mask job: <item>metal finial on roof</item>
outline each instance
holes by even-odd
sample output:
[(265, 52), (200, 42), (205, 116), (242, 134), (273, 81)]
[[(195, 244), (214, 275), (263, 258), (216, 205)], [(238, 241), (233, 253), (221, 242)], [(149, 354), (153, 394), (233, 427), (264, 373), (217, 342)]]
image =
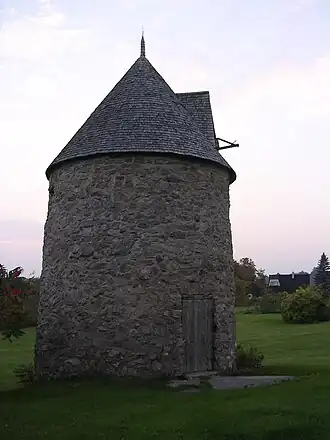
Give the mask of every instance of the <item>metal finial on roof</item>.
[(141, 47), (141, 52), (140, 56), (143, 57), (141, 56), (145, 57), (145, 47), (144, 32), (143, 28), (142, 29)]

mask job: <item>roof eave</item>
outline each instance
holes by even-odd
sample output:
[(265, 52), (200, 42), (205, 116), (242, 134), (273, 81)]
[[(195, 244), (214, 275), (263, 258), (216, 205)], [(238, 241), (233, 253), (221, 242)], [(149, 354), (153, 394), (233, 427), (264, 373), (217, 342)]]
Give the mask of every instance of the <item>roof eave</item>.
[(215, 165), (227, 170), (229, 175), (229, 183), (230, 185), (236, 181), (237, 177), (236, 173), (229, 165), (228, 167), (212, 160), (190, 155), (181, 155), (178, 153), (165, 152), (145, 151), (130, 151), (124, 152), (120, 151), (116, 152), (103, 153), (99, 153), (84, 155), (70, 159), (65, 160), (51, 163), (46, 169), (45, 174), (48, 181), (52, 172), (57, 168), (66, 163), (98, 156), (124, 155), (129, 154), (155, 154), (174, 155), (182, 157), (192, 158), (209, 162), (213, 163)]

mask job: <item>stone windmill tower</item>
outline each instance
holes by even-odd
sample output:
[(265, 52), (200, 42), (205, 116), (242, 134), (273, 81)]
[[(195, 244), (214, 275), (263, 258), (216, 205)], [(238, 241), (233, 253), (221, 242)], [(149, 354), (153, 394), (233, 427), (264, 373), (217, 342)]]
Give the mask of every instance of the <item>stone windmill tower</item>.
[(235, 332), (232, 240), (229, 216), (229, 186), (236, 178), (236, 174), (219, 153), (208, 92), (174, 93), (145, 56), (145, 44), (142, 36), (140, 56), (124, 76), (91, 115), (47, 169), (46, 175), (49, 180), (49, 205), (44, 237), (43, 263), (35, 355), (36, 372), (39, 378), (53, 378), (84, 374), (103, 374), (148, 376), (210, 370), (231, 371), (235, 364)]

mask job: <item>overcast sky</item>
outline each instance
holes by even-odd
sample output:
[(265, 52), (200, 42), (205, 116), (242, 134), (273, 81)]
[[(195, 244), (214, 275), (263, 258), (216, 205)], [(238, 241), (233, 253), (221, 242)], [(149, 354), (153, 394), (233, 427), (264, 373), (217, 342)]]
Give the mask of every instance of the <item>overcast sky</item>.
[(330, 253), (330, 4), (327, 0), (56, 0), (0, 0), (1, 18), (0, 51), (1, 56), (0, 77), (0, 180), (2, 191), (0, 214), (0, 262), (11, 268), (21, 264), (27, 274), (34, 270), (40, 273), (43, 232), (48, 200), (48, 182), (44, 174), (46, 168), (90, 114), (139, 56), (141, 29), (144, 25), (147, 58), (176, 92), (210, 90), (217, 136), (240, 143), (240, 148), (225, 151), (224, 156), (237, 172), (238, 179), (231, 187), (231, 216), (235, 258), (248, 256), (268, 272), (311, 271), (323, 251)]

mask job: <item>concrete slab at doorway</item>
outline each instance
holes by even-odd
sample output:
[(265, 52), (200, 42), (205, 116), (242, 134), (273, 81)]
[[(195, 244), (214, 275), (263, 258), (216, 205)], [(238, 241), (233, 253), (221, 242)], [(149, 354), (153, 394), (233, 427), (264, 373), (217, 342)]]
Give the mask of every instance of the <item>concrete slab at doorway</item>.
[(190, 375), (185, 379), (173, 380), (169, 382), (168, 386), (172, 388), (184, 388), (186, 393), (188, 389), (193, 389), (197, 390), (206, 386), (207, 386), (216, 390), (223, 390), (236, 389), (251, 388), (265, 386), (269, 386), (281, 383), (281, 382), (295, 379), (295, 376), (222, 376), (214, 372), (207, 372), (205, 373), (194, 373)]
[(291, 376), (233, 376), (229, 377), (219, 376), (213, 376), (208, 380), (213, 389), (220, 390), (232, 389), (249, 388), (255, 387), (268, 386), (280, 383), (284, 381), (292, 380), (295, 378)]

